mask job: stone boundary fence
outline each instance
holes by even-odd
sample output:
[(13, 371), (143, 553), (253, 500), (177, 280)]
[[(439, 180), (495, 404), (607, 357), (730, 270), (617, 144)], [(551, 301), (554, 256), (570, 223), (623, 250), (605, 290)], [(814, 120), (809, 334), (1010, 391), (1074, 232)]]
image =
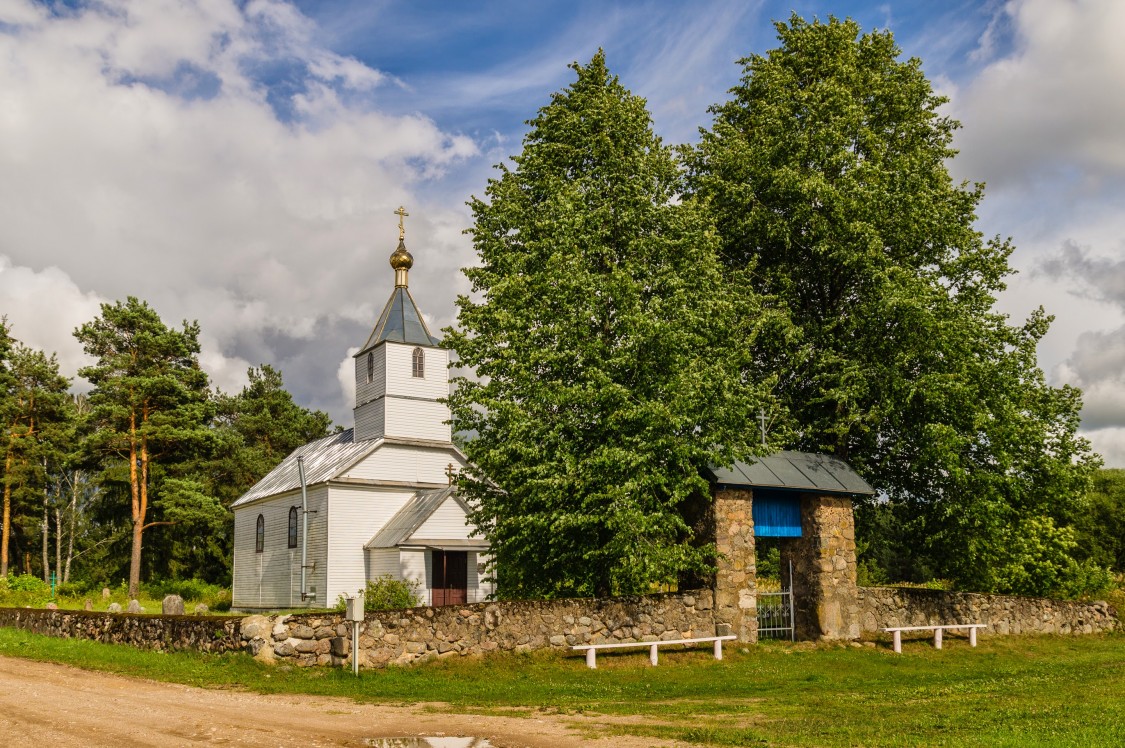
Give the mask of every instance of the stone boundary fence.
[(885, 627), (930, 625), (946, 623), (984, 623), (989, 627), (980, 631), (982, 636), (1016, 634), (1086, 634), (1112, 631), (1122, 628), (1115, 609), (1105, 601), (1087, 602), (909, 588), (873, 588), (859, 587), (858, 592), (858, 605), (861, 629), (866, 634), (873, 634)]
[(106, 613), (71, 610), (48, 610), (25, 608), (0, 608), (0, 626), (27, 630), (35, 633), (62, 638), (91, 640), (105, 643), (126, 644), (144, 649), (162, 651), (182, 649), (216, 653), (240, 650), (245, 648), (239, 634), (240, 624), (239, 618), (216, 616), (172, 616), (120, 613)]
[[(667, 640), (715, 635), (717, 627), (712, 614), (713, 595), (710, 590), (622, 598), (495, 602), (368, 613), (360, 631), (360, 666), (369, 667), (409, 664), (435, 658), (484, 654), (489, 652), (564, 649), (576, 644)], [(240, 635), (252, 655), (265, 662), (287, 662), (301, 666), (350, 664), (352, 624), (337, 614), (255, 615), (242, 620)]]
[[(498, 651), (564, 650), (576, 644), (652, 641), (727, 634), (731, 631), (711, 589), (636, 597), (534, 601), (507, 601), (368, 613), (360, 631), (360, 665), (364, 667), (411, 664), (437, 658), (477, 655)], [(335, 612), (237, 618), (214, 616), (174, 616), (0, 607), (0, 625), (63, 638), (79, 638), (160, 651), (182, 649), (218, 653), (245, 650), (263, 662), (302, 666), (350, 666), (352, 624)], [(1113, 607), (1104, 602), (1085, 602), (901, 588), (855, 588), (855, 604), (845, 608), (858, 614), (857, 629), (872, 639), (882, 627), (974, 622), (989, 624), (981, 635), (1032, 634), (1083, 634), (1113, 631), (1123, 627)]]

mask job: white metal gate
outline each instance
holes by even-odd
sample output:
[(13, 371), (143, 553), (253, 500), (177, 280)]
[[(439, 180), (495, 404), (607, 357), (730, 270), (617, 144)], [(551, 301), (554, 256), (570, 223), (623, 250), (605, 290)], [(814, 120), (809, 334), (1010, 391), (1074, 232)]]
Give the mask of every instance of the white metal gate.
[(788, 565), (788, 585), (782, 579), (782, 590), (778, 592), (762, 593), (757, 594), (758, 639), (784, 639), (795, 640), (793, 593), (793, 585), (792, 560)]

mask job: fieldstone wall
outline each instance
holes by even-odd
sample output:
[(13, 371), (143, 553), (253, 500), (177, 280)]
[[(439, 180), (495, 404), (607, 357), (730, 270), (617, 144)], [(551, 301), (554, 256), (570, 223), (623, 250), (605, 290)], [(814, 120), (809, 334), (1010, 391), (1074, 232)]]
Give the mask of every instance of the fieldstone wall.
[(857, 566), (853, 510), (850, 498), (803, 494), (800, 499), (803, 536), (799, 538), (785, 538), (780, 545), (782, 569), (792, 560), (796, 635), (798, 639), (855, 640), (861, 635), (860, 610), (856, 580)]
[[(367, 668), (409, 664), (436, 658), (475, 655), (496, 651), (524, 651), (555, 648), (562, 649), (578, 644), (654, 641), (716, 635), (711, 590), (637, 597), (542, 601), (510, 601), (368, 613), (360, 629), (360, 665)], [(276, 616), (254, 615), (242, 620), (240, 635), (248, 651), (261, 661), (286, 662), (304, 667), (318, 665), (350, 666), (352, 625), (340, 615), (301, 614)]]
[(719, 635), (735, 634), (740, 642), (757, 642), (756, 586), (756, 549), (752, 511), (752, 492), (748, 490), (723, 489), (716, 492), (713, 505), (715, 542), (718, 555), (716, 563), (714, 617)]
[(105, 643), (128, 644), (139, 648), (161, 651), (181, 649), (215, 653), (240, 650), (244, 646), (239, 634), (239, 619), (219, 616), (171, 616), (119, 613), (102, 613), (72, 610), (45, 610), (25, 608), (0, 608), (0, 626), (22, 629), (36, 633), (62, 638), (86, 639)]
[(905, 588), (859, 588), (860, 619), (864, 633), (876, 633), (884, 627), (964, 623), (985, 623), (989, 628), (981, 630), (980, 635), (1037, 634), (1083, 634), (1113, 631), (1121, 626), (1116, 610), (1106, 602), (1085, 602), (1023, 597)]

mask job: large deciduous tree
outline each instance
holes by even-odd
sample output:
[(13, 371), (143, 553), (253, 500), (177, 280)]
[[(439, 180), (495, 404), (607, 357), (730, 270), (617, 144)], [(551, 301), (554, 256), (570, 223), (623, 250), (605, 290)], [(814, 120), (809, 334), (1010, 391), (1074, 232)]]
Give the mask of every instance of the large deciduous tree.
[(473, 433), (465, 448), (471, 464), (459, 484), (475, 508), (471, 518), (491, 542), (499, 595), (517, 597), (636, 593), (708, 568), (710, 551), (683, 519), (684, 505), (708, 491), (699, 471), (707, 462), (727, 462), (755, 441), (751, 413), (760, 405), (769, 382), (747, 380), (742, 356), (769, 315), (761, 312), (753, 294), (725, 294), (715, 234), (696, 205), (680, 204), (681, 175), (672, 152), (654, 134), (644, 101), (629, 92), (609, 73), (601, 52), (587, 66), (573, 65), (578, 78), (531, 119), (521, 155), (487, 184), (486, 199), (471, 200), (475, 223), (470, 230), (480, 265), (464, 270), (477, 297), (460, 297), (457, 329), (447, 331), (447, 343), (479, 379), (460, 377), (450, 400), (454, 430)]
[(690, 157), (690, 184), (697, 201), (710, 209), (722, 238), (722, 254), (730, 268), (749, 270), (756, 290), (784, 301), (798, 330), (789, 349), (777, 356), (779, 392), (796, 432), (793, 447), (830, 452), (847, 460), (891, 501), (906, 528), (915, 563), (979, 589), (1004, 588), (1013, 539), (1029, 535), (1051, 536), (1083, 495), (1096, 459), (1076, 432), (1081, 401), (1077, 389), (1048, 387), (1037, 364), (1036, 347), (1051, 319), (1040, 309), (1015, 326), (993, 308), (1009, 268), (1010, 242), (983, 238), (973, 225), (984, 188), (952, 181), (947, 168), (957, 123), (940, 112), (945, 99), (935, 94), (917, 59), (902, 60), (890, 32), (863, 34), (853, 21), (806, 22), (795, 16), (777, 26), (781, 48), (742, 60), (744, 75), (729, 101), (713, 108), (714, 122)]
[(199, 324), (184, 322), (182, 329), (169, 328), (148, 304), (130, 296), (126, 301), (102, 305), (100, 317), (76, 329), (75, 335), (96, 362), (78, 371), (95, 387), (89, 395), (91, 431), (87, 438), (87, 450), (103, 459), (115, 460), (128, 476), (132, 546), (129, 569), (129, 594), (134, 597), (139, 589), (143, 532), (149, 528), (216, 514), (216, 502), (200, 490), (198, 481), (170, 475), (162, 497), (164, 520), (150, 520), (152, 481), (161, 468), (186, 459), (210, 440), (208, 378), (199, 365)]

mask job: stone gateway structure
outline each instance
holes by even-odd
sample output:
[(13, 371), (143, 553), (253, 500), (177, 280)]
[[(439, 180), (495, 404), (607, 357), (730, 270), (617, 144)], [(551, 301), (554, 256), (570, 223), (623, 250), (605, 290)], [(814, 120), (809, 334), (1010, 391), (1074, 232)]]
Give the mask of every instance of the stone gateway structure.
[(714, 494), (714, 534), (719, 557), (715, 585), (715, 618), (723, 633), (733, 633), (743, 642), (757, 642), (756, 537), (779, 537), (783, 567), (793, 562), (793, 623), (797, 638), (833, 640), (859, 639), (861, 632), (860, 602), (856, 579), (856, 554), (852, 497), (875, 494), (873, 488), (841, 460), (832, 456), (786, 451), (727, 468), (712, 467), (709, 472)]

